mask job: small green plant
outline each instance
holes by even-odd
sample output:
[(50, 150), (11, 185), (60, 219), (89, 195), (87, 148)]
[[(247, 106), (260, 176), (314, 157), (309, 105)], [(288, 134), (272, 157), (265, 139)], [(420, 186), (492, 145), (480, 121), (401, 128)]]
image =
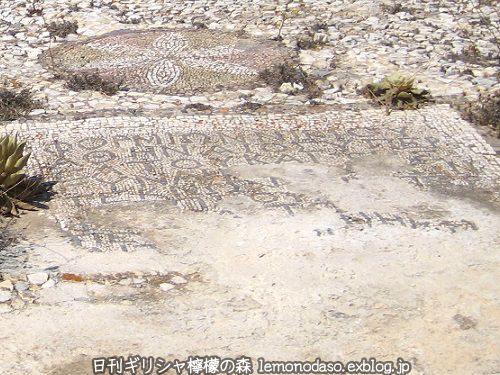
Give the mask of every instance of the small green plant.
[(304, 50), (315, 49), (328, 43), (328, 35), (324, 33), (313, 33), (308, 31), (297, 39), (297, 48)]
[(262, 71), (259, 75), (260, 79), (277, 91), (278, 91), (283, 83), (293, 83), (303, 86), (301, 93), (305, 94), (310, 100), (321, 96), (323, 92), (318, 86), (313, 78), (303, 71), (299, 65), (295, 65), (290, 62), (285, 62), (285, 63), (268, 68)]
[(39, 108), (39, 104), (37, 101), (33, 100), (31, 92), (29, 90), (25, 89), (18, 92), (12, 90), (6, 89), (0, 89), (0, 121), (11, 121), (19, 118), (26, 115), (34, 109)]
[(27, 16), (32, 17), (37, 16), (41, 16), (43, 13), (43, 8), (41, 2), (41, 0), (33, 0), (30, 7), (27, 7), (26, 12)]
[(76, 34), (78, 29), (78, 25), (77, 21), (59, 20), (61, 21), (54, 21), (47, 25), (47, 29), (49, 33), (51, 38), (59, 37), (64, 38), (71, 34)]
[(481, 55), (481, 54), (477, 47), (474, 43), (469, 43), (458, 53), (452, 53), (446, 57), (452, 62), (461, 61), (467, 64), (471, 64), (480, 65), (485, 62), (487, 62), (487, 58)]
[(182, 110), (184, 113), (193, 111), (202, 112), (209, 112), (213, 111), (213, 107), (212, 106), (201, 103), (192, 103), (185, 105), (183, 109)]
[(287, 14), (289, 5), (292, 3), (292, 0), (287, 0), (285, 7), (281, 15), (280, 25), (279, 26), (278, 31), (278, 35), (274, 38), (273, 39), (277, 41), (282, 41), (283, 39), (282, 34), (282, 30), (285, 22), (287, 18)]
[(83, 74), (70, 75), (62, 78), (66, 78), (66, 87), (71, 90), (76, 91), (89, 90), (98, 91), (106, 95), (113, 95), (117, 93), (122, 88), (121, 83), (110, 80), (103, 77), (97, 74), (87, 73)]
[(325, 23), (316, 23), (310, 27), (305, 30), (303, 34), (298, 37), (296, 42), (297, 44), (297, 48), (304, 50), (311, 49), (315, 49), (324, 45), (329, 42), (328, 31), (328, 25)]
[(492, 131), (492, 135), (499, 139), (500, 139), (500, 90), (488, 93), (481, 93), (477, 101), (471, 102), (467, 102), (456, 106), (460, 111), (463, 118), (477, 125), (489, 127)]
[(236, 109), (243, 112), (254, 112), (260, 109), (263, 105), (259, 103), (255, 102), (249, 102), (247, 101), (237, 106)]
[(431, 101), (430, 93), (428, 90), (416, 88), (414, 85), (414, 78), (405, 76), (397, 72), (376, 83), (369, 84), (362, 90), (365, 95), (373, 99), (381, 105), (385, 106), (388, 113), (394, 109), (402, 110), (407, 109), (417, 109), (424, 103)]
[(24, 149), (27, 142), (19, 142), (16, 136), (8, 135), (0, 138), (0, 213), (3, 215), (19, 216), (19, 209), (26, 210), (36, 210), (35, 206), (29, 203), (31, 199), (40, 193), (41, 189), (40, 179), (28, 178), (23, 170), (27, 163), (31, 153), (24, 155)]
[(387, 4), (382, 3), (381, 6), (382, 10), (385, 12), (393, 15), (398, 13), (404, 11), (404, 8), (402, 4), (398, 2), (396, 2)]

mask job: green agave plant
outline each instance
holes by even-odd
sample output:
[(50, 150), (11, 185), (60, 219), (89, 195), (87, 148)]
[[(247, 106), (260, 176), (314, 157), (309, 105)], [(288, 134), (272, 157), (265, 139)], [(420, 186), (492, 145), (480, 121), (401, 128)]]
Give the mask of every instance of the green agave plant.
[(430, 92), (427, 90), (421, 89), (414, 87), (414, 78), (404, 76), (397, 72), (385, 78), (381, 81), (377, 83), (369, 84), (366, 87), (366, 91), (370, 97), (374, 98), (378, 102), (386, 107), (388, 111), (393, 108), (400, 109), (415, 109), (419, 107), (421, 103), (428, 102), (430, 99)]
[(16, 216), (20, 215), (18, 209), (33, 210), (37, 208), (23, 200), (30, 197), (30, 192), (38, 189), (35, 186), (36, 182), (29, 182), (23, 170), (27, 163), (31, 153), (23, 155), (26, 142), (19, 142), (17, 136), (7, 135), (0, 138), (0, 213), (6, 215), (10, 214)]

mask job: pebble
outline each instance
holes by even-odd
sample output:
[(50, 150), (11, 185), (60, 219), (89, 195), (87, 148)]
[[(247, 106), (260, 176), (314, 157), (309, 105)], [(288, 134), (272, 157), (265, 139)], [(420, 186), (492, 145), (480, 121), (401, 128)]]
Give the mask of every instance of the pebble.
[(21, 24), (25, 26), (26, 26), (34, 22), (32, 18), (30, 18), (26, 17), (28, 18), (24, 18), (21, 20)]
[(12, 293), (9, 291), (0, 291), (0, 303), (4, 303), (10, 301), (12, 296)]
[(273, 99), (274, 95), (269, 88), (259, 88), (255, 90), (255, 93), (253, 97), (253, 100), (258, 102), (263, 103), (267, 102)]
[(493, 86), (497, 83), (496, 80), (488, 78), (478, 77), (477, 77), (473, 79), (473, 82), (479, 85), (484, 87), (489, 88)]
[(11, 281), (9, 280), (5, 280), (1, 282), (0, 283), (0, 290), (7, 290), (12, 291), (13, 289), (13, 285)]
[(156, 104), (147, 104), (143, 106), (144, 109), (151, 110), (159, 109), (160, 107), (160, 105)]
[(483, 70), (482, 75), (485, 77), (490, 77), (495, 76), (498, 72), (498, 68), (496, 67), (488, 67)]
[(123, 279), (118, 282), (118, 284), (119, 284), (123, 286), (127, 286), (131, 284), (132, 282), (133, 281), (129, 278), (125, 278), (127, 279)]
[(175, 284), (186, 284), (187, 282), (187, 280), (180, 276), (174, 276), (170, 281)]
[(52, 279), (47, 280), (45, 283), (42, 284), (42, 288), (46, 289), (49, 288), (53, 287), (55, 285), (55, 281)]
[(289, 94), (293, 94), (304, 89), (304, 87), (302, 84), (293, 82), (294, 83), (285, 82), (280, 86), (280, 90), (282, 93)]
[(27, 50), (27, 54), (28, 58), (32, 59), (36, 59), (41, 52), (41, 51), (42, 50), (33, 48), (34, 49), (29, 49)]
[(28, 114), (31, 116), (35, 116), (37, 115), (44, 114), (46, 111), (44, 109), (36, 109), (32, 111)]
[(0, 305), (0, 314), (2, 314), (7, 313), (12, 311), (12, 308), (8, 305)]
[(17, 281), (14, 286), (17, 291), (25, 291), (29, 289), (29, 284), (27, 282), (21, 281)]
[(295, 92), (296, 90), (293, 86), (293, 84), (289, 82), (286, 82), (282, 84), (279, 89), (280, 91), (280, 92), (288, 94)]
[(315, 56), (313, 55), (311, 51), (301, 51), (300, 56), (300, 60), (301, 64), (306, 65), (310, 65), (314, 64), (315, 60)]
[(48, 279), (48, 274), (43, 272), (41, 272), (37, 273), (31, 274), (27, 276), (30, 283), (37, 285), (41, 285), (45, 283)]
[(174, 288), (175, 288), (175, 286), (171, 284), (167, 283), (163, 283), (159, 285), (160, 289), (163, 291), (168, 291)]

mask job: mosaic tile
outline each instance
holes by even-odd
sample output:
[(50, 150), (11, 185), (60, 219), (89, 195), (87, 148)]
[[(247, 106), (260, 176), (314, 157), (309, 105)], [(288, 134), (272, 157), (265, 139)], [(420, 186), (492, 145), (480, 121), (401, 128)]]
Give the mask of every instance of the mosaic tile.
[[(330, 209), (347, 223), (363, 221), (369, 226), (373, 222), (399, 222), (408, 227), (428, 226), (430, 223), (413, 223), (410, 218), (378, 213), (350, 213), (331, 201), (288, 190), (286, 185), (274, 178), (242, 178), (227, 172), (231, 167), (242, 166), (295, 163), (307, 165), (318, 164), (337, 166), (346, 172), (342, 179), (356, 178), (351, 163), (358, 158), (382, 155), (394, 155), (405, 163), (406, 167), (393, 170), (392, 174), (423, 189), (438, 189), (443, 192), (468, 190), (474, 193), (487, 192), (494, 199), (498, 198), (500, 166), (494, 151), (476, 133), (471, 127), (446, 106), (438, 106), (418, 111), (394, 113), (387, 117), (381, 110), (353, 111), (326, 111), (314, 113), (272, 113), (257, 115), (244, 114), (178, 115), (167, 118), (142, 117), (98, 118), (68, 121), (12, 123), (6, 131), (15, 131), (28, 138), (33, 150), (31, 169), (44, 174), (47, 179), (57, 181), (55, 188), (58, 194), (50, 206), (61, 227), (79, 244), (94, 251), (119, 250), (131, 251), (138, 248), (154, 247), (141, 233), (113, 228), (97, 228), (85, 218), (87, 209), (130, 202), (168, 201), (180, 209), (199, 212), (220, 210), (219, 204), (223, 198), (231, 196), (247, 196), (263, 209), (278, 210), (289, 216), (303, 210), (322, 208)], [(454, 228), (473, 228), (467, 222), (434, 224)]]
[(286, 48), (273, 41), (245, 38), (234, 34), (203, 30), (168, 30), (155, 29), (146, 31), (117, 31), (80, 42), (67, 43), (46, 51), (41, 58), (42, 63), (52, 69), (73, 73), (94, 73), (114, 81), (121, 82), (127, 87), (134, 90), (164, 93), (191, 93), (201, 91), (212, 91), (223, 88), (238, 88), (255, 86), (259, 81), (259, 73), (270, 66), (280, 63), (292, 56)]

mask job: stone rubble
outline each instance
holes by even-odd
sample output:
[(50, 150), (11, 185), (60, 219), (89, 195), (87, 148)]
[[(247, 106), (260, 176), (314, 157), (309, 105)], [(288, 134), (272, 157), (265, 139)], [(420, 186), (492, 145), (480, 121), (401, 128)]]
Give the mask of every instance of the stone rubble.
[[(275, 40), (284, 15), (284, 20), (281, 30), (282, 43), (294, 49), (303, 36), (310, 36), (312, 45), (299, 51), (301, 67), (318, 81), (324, 92), (316, 102), (328, 104), (365, 102), (357, 93), (364, 84), (380, 79), (397, 69), (415, 76), (437, 97), (462, 96), (473, 98), (481, 91), (499, 89), (499, 47), (495, 31), (500, 27), (498, 8), (483, 1), (407, 1), (403, 3), (387, 1), (324, 0), (280, 2), (272, 4), (266, 1), (198, 1), (188, 5), (183, 1), (118, 1), (60, 2), (52, 0), (40, 2), (13, 0), (4, 3), (0, 12), (0, 78), (9, 85), (30, 87), (44, 103), (44, 108), (32, 111), (31, 116), (77, 113), (125, 108), (129, 111), (163, 108), (178, 108), (191, 103), (205, 102), (216, 108), (235, 108), (245, 102), (243, 96), (264, 104), (284, 104), (311, 103), (305, 96), (300, 96), (285, 83), (280, 95), (266, 88), (255, 89), (244, 95), (237, 90), (203, 94), (196, 98), (129, 92), (123, 92), (111, 97), (92, 91), (74, 93), (38, 63), (38, 56), (45, 50), (66, 41), (77, 40), (111, 31), (123, 29), (172, 28), (206, 28), (216, 30), (240, 32)], [(62, 18), (79, 22), (78, 34), (52, 40), (46, 25)], [(29, 10), (38, 7), (41, 14)]]
[(41, 293), (47, 289), (64, 287), (65, 284), (70, 283), (84, 284), (91, 288), (99, 285), (128, 287), (133, 288), (143, 288), (158, 289), (165, 292), (178, 288), (183, 288), (189, 283), (190, 275), (184, 277), (174, 273), (170, 274), (165, 274), (152, 272), (147, 274), (138, 272), (121, 274), (93, 275), (88, 275), (83, 276), (61, 272), (40, 272), (27, 274), (6, 272), (0, 274), (0, 296), (0, 314), (5, 313), (9, 313), (15, 310), (23, 309), (29, 304), (37, 304)]

